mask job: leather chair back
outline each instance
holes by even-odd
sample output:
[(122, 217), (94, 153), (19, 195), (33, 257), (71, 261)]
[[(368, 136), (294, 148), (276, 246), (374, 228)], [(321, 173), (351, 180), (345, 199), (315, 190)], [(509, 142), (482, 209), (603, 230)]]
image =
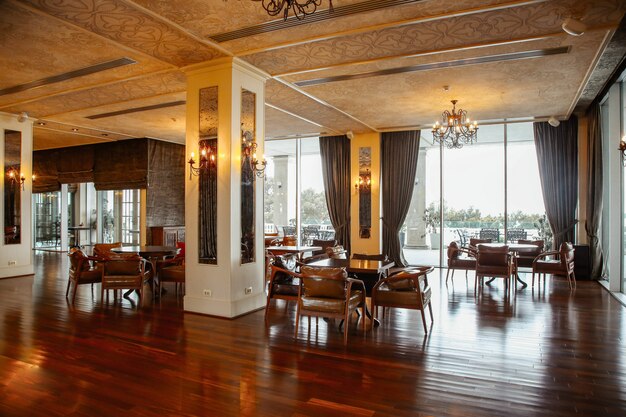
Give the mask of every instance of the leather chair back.
[(480, 246), (477, 255), (477, 265), (482, 266), (486, 265), (491, 266), (506, 267), (509, 263), (509, 249), (508, 245), (502, 245), (504, 246), (494, 247)]
[(574, 266), (574, 249), (573, 245), (569, 242), (563, 242), (560, 247), (560, 258), (564, 268), (567, 272), (573, 270)]
[(448, 260), (448, 264), (452, 263), (450, 261), (459, 257), (460, 253), (458, 250), (458, 245), (456, 241), (452, 241), (448, 246), (447, 253)]
[(318, 268), (302, 266), (301, 271), (303, 288), (304, 292), (304, 297), (326, 298), (339, 299), (344, 299), (346, 292), (346, 284), (347, 272), (342, 268)]

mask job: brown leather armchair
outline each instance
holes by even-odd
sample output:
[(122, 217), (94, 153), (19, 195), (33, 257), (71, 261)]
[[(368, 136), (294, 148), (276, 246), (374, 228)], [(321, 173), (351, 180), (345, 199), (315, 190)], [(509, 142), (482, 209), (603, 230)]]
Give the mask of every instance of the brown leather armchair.
[(281, 299), (287, 301), (297, 301), (298, 297), (301, 276), (296, 271), (297, 256), (293, 255), (280, 255), (274, 256), (270, 255), (268, 259), (269, 265), (269, 277), (267, 291), (267, 299), (265, 313), (265, 320), (267, 322), (270, 305), (272, 299)]
[(161, 297), (161, 290), (163, 283), (167, 282), (171, 282), (175, 283), (175, 293), (178, 297), (180, 287), (180, 294), (184, 296), (185, 274), (185, 266), (183, 262), (183, 264), (173, 265), (167, 266), (160, 269), (156, 286), (157, 294)]
[(113, 248), (117, 248), (122, 246), (122, 242), (116, 242), (114, 243), (98, 243), (94, 244), (93, 251), (93, 256), (105, 259), (118, 256), (119, 255), (111, 251)]
[(492, 239), (488, 238), (483, 239), (475, 238), (470, 238), (469, 243), (468, 249), (474, 258), (475, 256), (476, 258), (477, 249), (479, 244), (484, 243), (492, 243)]
[(301, 266), (300, 280), (294, 337), (297, 338), (299, 327), (300, 316), (305, 315), (309, 317), (309, 327), (311, 317), (339, 318), (344, 320), (344, 345), (347, 342), (350, 315), (360, 307), (362, 309), (363, 325), (365, 330), (366, 298), (365, 286), (362, 281), (347, 277), (347, 272), (342, 268), (317, 268), (306, 266)]
[(517, 266), (520, 267), (532, 268), (534, 259), (544, 251), (544, 240), (533, 240), (521, 239), (516, 243), (523, 244), (535, 245), (536, 249), (529, 251), (519, 251), (517, 258)]
[[(569, 242), (563, 242), (558, 251), (552, 251), (544, 252), (535, 258), (533, 262), (532, 286), (534, 286), (535, 277), (535, 273), (539, 273), (538, 282), (541, 278), (542, 273), (544, 276), (544, 283), (545, 281), (545, 274), (564, 275), (567, 277), (570, 290), (572, 287), (572, 280), (573, 282), (573, 286), (576, 287), (576, 280), (574, 270), (574, 246)], [(550, 256), (554, 256), (554, 259), (545, 259)]]
[(110, 290), (118, 290), (122, 289), (133, 290), (137, 290), (139, 297), (138, 303), (141, 305), (143, 297), (143, 289), (144, 285), (150, 278), (150, 274), (146, 270), (146, 260), (137, 255), (116, 259), (112, 259), (105, 261), (102, 270), (102, 276), (101, 295), (103, 303), (104, 301), (104, 292)]
[[(455, 240), (449, 244), (447, 251), (448, 265), (448, 269), (446, 277), (446, 284), (450, 275), (450, 271), (452, 271), (452, 281), (455, 270), (465, 270), (466, 276), (468, 270), (476, 270), (476, 263), (475, 252), (472, 252), (468, 249), (460, 248)], [(462, 256), (464, 254), (467, 256)]]
[(377, 282), (372, 291), (372, 308), (375, 319), (378, 314), (378, 307), (393, 307), (420, 310), (425, 334), (428, 334), (425, 315), (425, 310), (428, 305), (432, 324), (434, 322), (433, 317), (431, 301), (432, 290), (428, 283), (427, 274), (433, 271), (434, 267), (417, 267), (415, 268), (408, 268), (392, 275)]
[(102, 273), (101, 269), (97, 268), (95, 263), (100, 259), (93, 257), (86, 256), (79, 248), (74, 248), (68, 255), (70, 260), (69, 275), (68, 283), (66, 291), (66, 297), (68, 297), (71, 284), (74, 284), (74, 291), (72, 297), (72, 303), (74, 303), (78, 285), (85, 284), (92, 284), (92, 290), (94, 283), (100, 283), (102, 279)]
[[(508, 245), (492, 247), (493, 246), (479, 245), (477, 253), (475, 287), (475, 295), (479, 279), (482, 280), (485, 276), (490, 277), (499, 277), (504, 279), (505, 284), (505, 288), (511, 290), (515, 279), (513, 267), (513, 258), (509, 251)], [(513, 283), (509, 281), (513, 278)]]

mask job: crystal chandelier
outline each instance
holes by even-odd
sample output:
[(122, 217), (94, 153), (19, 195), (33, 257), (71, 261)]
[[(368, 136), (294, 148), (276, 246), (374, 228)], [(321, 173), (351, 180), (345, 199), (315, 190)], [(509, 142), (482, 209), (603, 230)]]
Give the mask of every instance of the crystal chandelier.
[[(313, 14), (322, 3), (322, 0), (254, 0), (252, 1), (262, 2), (262, 6), (270, 16), (276, 16), (282, 13), (283, 15), (283, 19), (286, 21), (288, 17), (289, 9), (291, 9), (298, 20), (304, 19), (306, 15)], [(329, 11), (332, 12), (333, 10), (332, 0), (329, 0)]]
[(456, 106), (457, 100), (452, 100), (453, 108), (451, 113), (445, 109), (442, 115), (442, 125), (438, 121), (433, 125), (432, 132), (434, 140), (444, 145), (449, 149), (458, 148), (462, 148), (464, 144), (471, 144), (477, 142), (477, 136), (478, 126), (476, 121), (471, 123), (466, 111), (460, 109), (456, 112)]

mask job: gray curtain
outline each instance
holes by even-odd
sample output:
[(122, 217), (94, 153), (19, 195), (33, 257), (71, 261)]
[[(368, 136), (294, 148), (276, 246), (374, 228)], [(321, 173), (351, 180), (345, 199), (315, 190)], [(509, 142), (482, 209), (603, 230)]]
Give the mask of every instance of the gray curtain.
[(545, 208), (547, 217), (554, 235), (553, 248), (557, 250), (562, 242), (575, 242), (576, 209), (578, 196), (578, 119), (574, 115), (567, 121), (561, 122), (558, 127), (552, 127), (546, 122), (534, 122), (534, 133), (540, 177)]
[(600, 227), (603, 205), (603, 173), (602, 150), (601, 125), (600, 106), (595, 102), (587, 112), (588, 124), (588, 185), (587, 204), (586, 208), (587, 212), (587, 219), (585, 227), (590, 248), (591, 264), (591, 279), (599, 279), (604, 275), (603, 266), (603, 251), (600, 238), (599, 240)]
[(382, 219), (383, 223), (382, 234), (383, 252), (398, 266), (408, 266), (403, 255), (399, 238), (399, 233), (408, 213), (414, 187), (419, 150), (420, 136), (420, 130), (414, 131), (395, 132), (381, 133), (381, 170), (382, 192)]
[(343, 246), (348, 253), (350, 253), (350, 196), (351, 189), (350, 180), (351, 176), (350, 155), (350, 142), (344, 134), (343, 136), (323, 137), (319, 137), (321, 159), (322, 163), (322, 172), (325, 190), (326, 201), (331, 221), (335, 231), (335, 237), (338, 244)]
[[(217, 166), (217, 162), (210, 164), (208, 170), (201, 170), (199, 177), (199, 247), (199, 263), (208, 264), (217, 264)], [(212, 148), (214, 153), (217, 153), (217, 139), (210, 139), (200, 143), (201, 148), (204, 146)]]

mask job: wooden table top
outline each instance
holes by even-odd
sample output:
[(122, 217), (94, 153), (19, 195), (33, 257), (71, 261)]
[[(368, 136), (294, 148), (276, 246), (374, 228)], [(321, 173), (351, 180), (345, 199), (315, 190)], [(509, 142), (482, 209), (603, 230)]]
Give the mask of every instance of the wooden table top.
[(476, 246), (480, 247), (482, 246), (495, 248), (500, 247), (507, 245), (509, 248), (509, 250), (520, 253), (535, 252), (538, 250), (538, 246), (533, 244), (526, 244), (512, 243), (508, 244), (500, 243), (481, 243)]
[(301, 253), (305, 252), (318, 251), (324, 249), (319, 246), (270, 246), (265, 249), (271, 252), (294, 253)]
[(379, 274), (384, 272), (393, 267), (395, 263), (391, 261), (364, 260), (354, 259), (341, 259), (329, 258), (307, 264), (307, 266), (316, 267), (329, 267), (346, 268), (347, 272), (360, 273), (366, 273)]
[(143, 257), (154, 257), (170, 255), (177, 253), (177, 248), (168, 246), (123, 246), (121, 247), (114, 248), (110, 251), (117, 253), (137, 253)]

